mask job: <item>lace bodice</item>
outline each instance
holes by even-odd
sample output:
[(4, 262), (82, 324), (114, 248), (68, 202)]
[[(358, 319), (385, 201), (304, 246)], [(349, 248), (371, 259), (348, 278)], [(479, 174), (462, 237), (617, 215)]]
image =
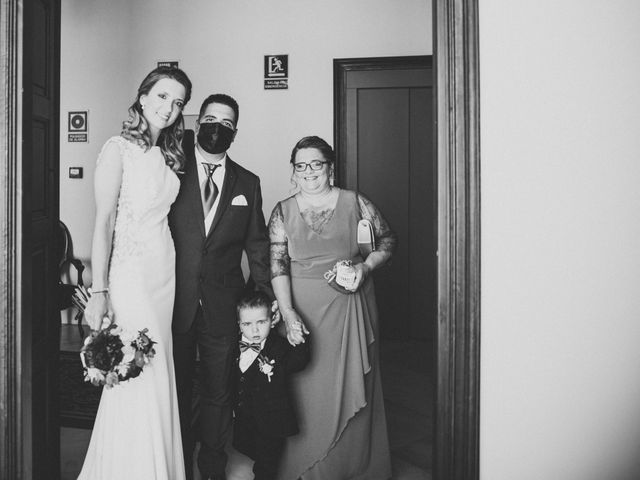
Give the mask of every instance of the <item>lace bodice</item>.
[(134, 257), (138, 257), (146, 246), (164, 232), (170, 207), (177, 195), (180, 183), (177, 176), (165, 163), (164, 158), (159, 147), (153, 147), (146, 151), (141, 147), (132, 143), (121, 137), (117, 136), (107, 140), (97, 161), (103, 161), (103, 150), (111, 143), (116, 143), (120, 150), (123, 168), (121, 188), (118, 201), (111, 262), (111, 268)]
[[(273, 209), (269, 223), (271, 266), (272, 278), (281, 275), (290, 275), (291, 265), (291, 259), (289, 255), (289, 240), (285, 226), (285, 221), (281, 201)], [(394, 252), (397, 242), (397, 235), (391, 229), (388, 223), (374, 204), (362, 194), (356, 193), (357, 207), (359, 217), (370, 221), (373, 227), (376, 241), (376, 250)], [(301, 217), (309, 228), (320, 235), (324, 227), (334, 216), (334, 209), (326, 209), (318, 214), (300, 212)]]

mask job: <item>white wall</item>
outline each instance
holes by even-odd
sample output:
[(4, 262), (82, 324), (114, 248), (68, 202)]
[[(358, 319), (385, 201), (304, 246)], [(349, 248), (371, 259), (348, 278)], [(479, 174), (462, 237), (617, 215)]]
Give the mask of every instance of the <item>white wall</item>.
[(486, 480), (629, 480), (640, 478), (640, 294), (640, 97), (640, 5), (636, 0), (549, 0), (535, 1), (492, 0), (480, 2), (481, 128), (482, 155), (482, 248), (481, 479)]
[[(265, 214), (267, 218), (276, 201), (288, 195), (290, 190), (288, 162), (292, 146), (302, 135), (317, 134), (333, 142), (333, 58), (375, 56), (423, 55), (432, 53), (431, 0), (273, 0), (269, 1), (241, 0), (192, 0), (188, 2), (148, 0), (102, 2), (95, 0), (62, 0), (62, 126), (66, 125), (68, 109), (91, 109), (91, 142), (87, 145), (67, 144), (65, 131), (61, 140), (61, 218), (68, 223), (75, 241), (77, 255), (88, 259), (93, 218), (93, 166), (101, 145), (109, 136), (117, 134), (140, 81), (160, 60), (178, 60), (194, 84), (193, 98), (184, 112), (196, 115), (203, 99), (211, 93), (222, 92), (232, 94), (240, 104), (239, 132), (229, 152), (231, 157), (260, 176), (262, 180)], [(289, 54), (289, 90), (269, 91), (263, 89), (263, 57), (270, 54)], [(68, 180), (67, 171), (70, 165), (85, 167), (85, 180)], [(77, 61), (78, 51), (82, 51), (82, 62)]]
[[(640, 449), (640, 296), (636, 291), (640, 281), (640, 67), (640, 3), (634, 0), (545, 0), (541, 1), (481, 0), (480, 5), (482, 201), (481, 479), (486, 480), (627, 480), (640, 477), (637, 453)], [(91, 177), (100, 146), (110, 135), (117, 134), (140, 79), (160, 60), (177, 59), (194, 81), (194, 95), (185, 113), (196, 113), (201, 100), (212, 91), (230, 92), (241, 104), (239, 135), (229, 154), (262, 177), (266, 213), (289, 189), (287, 162), (291, 146), (301, 136), (313, 133), (332, 141), (332, 58), (431, 54), (431, 4), (426, 0), (274, 0), (269, 2), (193, 0), (186, 2), (139, 0), (63, 0), (61, 123), (65, 126), (67, 110), (90, 109), (90, 144), (61, 142), (61, 217), (71, 228), (79, 256), (89, 257), (93, 205)], [(265, 91), (262, 87), (262, 55), (289, 53), (291, 79), (288, 91)], [(68, 166), (85, 166), (85, 180), (66, 179)]]
[[(134, 97), (137, 85), (133, 79), (129, 66), (132, 31), (129, 0), (111, 0), (107, 2), (99, 0), (63, 0), (61, 14), (61, 62), (60, 123), (61, 127), (60, 148), (60, 216), (70, 229), (74, 242), (76, 256), (86, 259), (90, 257), (90, 247), (94, 214), (93, 183), (94, 165), (102, 145), (109, 136), (118, 134), (128, 108)], [(89, 110), (89, 143), (71, 143), (67, 141), (68, 111)], [(69, 179), (68, 174), (69, 167), (84, 167), (84, 179)]]

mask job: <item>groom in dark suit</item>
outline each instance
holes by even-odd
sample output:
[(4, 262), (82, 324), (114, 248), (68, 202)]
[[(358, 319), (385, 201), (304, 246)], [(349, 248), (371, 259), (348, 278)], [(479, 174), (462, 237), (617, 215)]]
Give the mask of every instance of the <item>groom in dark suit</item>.
[(239, 111), (237, 102), (228, 95), (216, 94), (208, 97), (202, 104), (196, 126), (197, 143), (183, 141), (186, 159), (179, 194), (168, 215), (176, 251), (176, 293), (173, 319), (174, 357), (180, 417), (187, 479), (193, 478), (192, 463), (194, 444), (192, 409), (193, 379), (197, 352), (200, 360), (200, 411), (198, 425), (201, 444), (198, 459), (198, 466), (203, 479), (224, 479), (227, 459), (224, 448), (230, 434), (232, 421), (231, 382), (238, 336), (235, 304), (246, 288), (241, 265), (242, 252), (246, 252), (252, 282), (273, 300), (274, 296), (270, 286), (269, 241), (262, 209), (262, 198), (259, 178), (230, 159), (226, 152), (236, 135)]

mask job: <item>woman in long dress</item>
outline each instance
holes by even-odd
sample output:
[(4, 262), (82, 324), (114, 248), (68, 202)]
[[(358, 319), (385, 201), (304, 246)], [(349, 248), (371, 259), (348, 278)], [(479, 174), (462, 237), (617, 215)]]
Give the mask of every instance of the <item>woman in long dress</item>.
[[(294, 344), (304, 341), (303, 333), (311, 332), (312, 356), (310, 364), (293, 381), (301, 433), (288, 439), (279, 474), (280, 480), (344, 480), (348, 479), (385, 480), (391, 477), (390, 458), (378, 361), (378, 317), (373, 282), (369, 272), (387, 263), (395, 247), (396, 237), (376, 207), (367, 199), (356, 192), (332, 187), (330, 178), (334, 163), (334, 152), (325, 141), (317, 137), (305, 137), (297, 143), (292, 152), (293, 178), (299, 187), (298, 193), (278, 203), (272, 212), (270, 223), (272, 282), (290, 342)], [(351, 260), (354, 265), (355, 279), (346, 292), (340, 292), (330, 286), (324, 276), (339, 260)], [(368, 219), (375, 228), (376, 249), (363, 260), (356, 239), (357, 222), (363, 218)]]
[(167, 220), (169, 209), (179, 190), (178, 172), (182, 165), (184, 156), (180, 145), (183, 129), (182, 109), (191, 96), (191, 82), (182, 70), (160, 67), (148, 74), (141, 84), (120, 136), (112, 137), (105, 143), (99, 156), (95, 174), (96, 215), (92, 251), (93, 288), (84, 316), (93, 330), (100, 329), (106, 317), (126, 331), (136, 332), (145, 328), (155, 344), (155, 356), (138, 377), (103, 390), (89, 447), (79, 479), (98, 480), (142, 479), (157, 480), (183, 480), (185, 475), (179, 423), (172, 351), (171, 328), (175, 280), (175, 251)]

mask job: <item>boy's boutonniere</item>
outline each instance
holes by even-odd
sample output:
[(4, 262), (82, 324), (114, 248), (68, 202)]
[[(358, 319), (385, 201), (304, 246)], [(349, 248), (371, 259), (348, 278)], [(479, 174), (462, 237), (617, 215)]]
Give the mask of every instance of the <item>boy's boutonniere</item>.
[(273, 375), (273, 371), (275, 363), (275, 359), (269, 359), (265, 356), (261, 354), (258, 355), (259, 367), (260, 371), (268, 377), (268, 382), (272, 381), (271, 380), (271, 376)]

